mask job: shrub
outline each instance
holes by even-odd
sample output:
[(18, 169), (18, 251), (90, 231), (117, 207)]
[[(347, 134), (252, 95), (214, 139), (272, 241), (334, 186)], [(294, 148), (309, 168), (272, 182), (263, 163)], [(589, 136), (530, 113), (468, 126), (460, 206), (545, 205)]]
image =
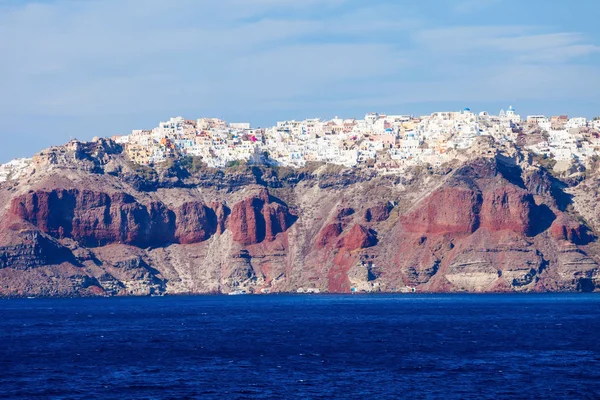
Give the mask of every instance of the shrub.
[(179, 165), (184, 169), (188, 171), (190, 174), (194, 174), (198, 173), (207, 168), (207, 165), (203, 162), (203, 158), (200, 156), (185, 156), (179, 161)]
[(534, 154), (532, 157), (533, 161), (537, 163), (544, 168), (549, 171), (552, 171), (555, 165), (556, 165), (556, 160), (553, 158), (547, 156), (549, 155), (543, 154)]
[(129, 166), (132, 170), (133, 170), (135, 174), (147, 181), (152, 181), (157, 180), (158, 176), (156, 172), (152, 167), (131, 162), (130, 161)]

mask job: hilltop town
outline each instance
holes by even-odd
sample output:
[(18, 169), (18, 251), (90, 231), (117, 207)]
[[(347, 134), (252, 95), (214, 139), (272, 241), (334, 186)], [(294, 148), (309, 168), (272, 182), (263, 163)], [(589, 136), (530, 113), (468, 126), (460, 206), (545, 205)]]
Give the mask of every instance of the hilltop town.
[(419, 117), (368, 113), (363, 120), (348, 119), (285, 121), (267, 129), (253, 128), (247, 123), (228, 123), (222, 120), (172, 118), (153, 129), (84, 142), (76, 140), (38, 152), (32, 159), (16, 159), (0, 168), (0, 282), (0, 296), (142, 295), (147, 294), (321, 292), (399, 292), (600, 291), (600, 120), (559, 116), (521, 116), (511, 107), (497, 115), (467, 109)]
[[(561, 172), (578, 165), (585, 165), (600, 149), (600, 119), (570, 118), (565, 115), (556, 116), (532, 115), (522, 118), (511, 105), (506, 111), (501, 110), (497, 116), (486, 112), (474, 113), (468, 108), (458, 112), (437, 112), (426, 116), (392, 115), (369, 113), (362, 120), (335, 118), (329, 120), (313, 119), (282, 121), (270, 128), (254, 128), (248, 123), (232, 123), (216, 118), (201, 118), (194, 120), (174, 117), (150, 130), (134, 130), (129, 134), (111, 136), (115, 142), (122, 145), (128, 158), (135, 164), (151, 166), (192, 156), (206, 167), (219, 168), (245, 163), (301, 168), (311, 161), (339, 165), (350, 168), (372, 168), (384, 173), (402, 172), (405, 168), (417, 165), (438, 166), (461, 157), (461, 152), (470, 149), (479, 137), (491, 137), (497, 147), (518, 145), (520, 149), (550, 160), (555, 171)], [(17, 178), (29, 164), (29, 159), (18, 159), (0, 167), (0, 181)], [(73, 140), (70, 144), (75, 146), (80, 142)]]
[(181, 117), (172, 118), (150, 130), (134, 130), (128, 135), (112, 137), (116, 142), (124, 145), (128, 157), (136, 164), (150, 165), (187, 156), (201, 157), (206, 166), (219, 168), (241, 161), (301, 168), (308, 162), (321, 162), (352, 167), (366, 166), (388, 171), (400, 170), (406, 166), (421, 164), (440, 165), (457, 157), (457, 152), (470, 148), (478, 137), (485, 136), (492, 137), (499, 145), (518, 144), (524, 149), (556, 161), (558, 168), (567, 168), (574, 163), (582, 163), (595, 154), (600, 144), (600, 119), (589, 121), (585, 118), (570, 118), (564, 115), (551, 117), (534, 115), (523, 118), (511, 107), (497, 115), (482, 112), (477, 114), (466, 108), (459, 112), (436, 112), (428, 116), (392, 115), (369, 113), (362, 120), (334, 118), (330, 120), (314, 119), (283, 121), (270, 128), (252, 128), (249, 123), (231, 123), (215, 118), (201, 118), (197, 120), (187, 120)]

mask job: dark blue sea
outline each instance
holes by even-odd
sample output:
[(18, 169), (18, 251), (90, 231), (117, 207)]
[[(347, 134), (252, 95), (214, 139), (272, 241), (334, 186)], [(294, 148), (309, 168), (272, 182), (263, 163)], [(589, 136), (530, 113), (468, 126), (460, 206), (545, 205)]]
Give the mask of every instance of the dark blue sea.
[(600, 399), (600, 295), (519, 295), (277, 296), (230, 296), (74, 299), (0, 299), (0, 397), (10, 399), (168, 399), (189, 398), (220, 399), (359, 399), (363, 398), (450, 399), (562, 399)]

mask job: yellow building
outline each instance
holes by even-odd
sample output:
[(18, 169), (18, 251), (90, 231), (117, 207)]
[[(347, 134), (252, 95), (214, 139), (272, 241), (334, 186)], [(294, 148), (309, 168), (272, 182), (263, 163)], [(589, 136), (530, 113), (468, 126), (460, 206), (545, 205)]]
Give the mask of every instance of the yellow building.
[(152, 154), (151, 149), (146, 146), (135, 144), (128, 144), (125, 149), (127, 155), (131, 161), (137, 164), (146, 165), (150, 164), (150, 158)]

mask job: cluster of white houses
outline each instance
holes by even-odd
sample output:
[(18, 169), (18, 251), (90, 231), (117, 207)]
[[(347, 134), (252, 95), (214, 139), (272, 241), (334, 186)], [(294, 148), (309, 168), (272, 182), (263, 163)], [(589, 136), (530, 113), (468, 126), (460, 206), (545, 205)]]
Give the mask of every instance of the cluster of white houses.
[[(301, 167), (313, 161), (353, 167), (367, 166), (390, 172), (419, 164), (439, 165), (458, 157), (458, 152), (470, 148), (478, 137), (487, 136), (502, 144), (515, 143), (530, 152), (556, 160), (554, 169), (567, 169), (575, 163), (584, 164), (591, 156), (600, 156), (600, 119), (570, 118), (565, 115), (554, 116), (532, 115), (522, 119), (511, 106), (497, 115), (481, 112), (476, 114), (467, 108), (458, 112), (437, 112), (427, 116), (393, 115), (370, 113), (362, 119), (307, 119), (303, 121), (283, 121), (270, 128), (252, 128), (249, 123), (229, 123), (219, 118), (204, 118), (189, 120), (180, 117), (172, 118), (149, 130), (133, 130), (131, 134), (112, 137), (116, 142), (122, 144), (130, 160), (137, 164), (151, 165), (188, 156), (199, 156), (207, 166), (219, 168), (240, 161), (295, 167)], [(0, 182), (20, 178), (31, 165), (32, 159), (17, 159), (0, 166)]]
[[(549, 118), (541, 115), (533, 115), (523, 119), (512, 107), (495, 115), (484, 112), (476, 114), (467, 108), (458, 112), (437, 112), (427, 116), (393, 115), (370, 113), (360, 120), (335, 118), (328, 120), (314, 119), (283, 121), (270, 128), (252, 128), (249, 123), (231, 123), (215, 118), (186, 119), (177, 117), (161, 123), (152, 130), (134, 130), (128, 135), (112, 137), (115, 141), (123, 145), (132, 162), (145, 165), (161, 163), (170, 158), (179, 158), (187, 155), (198, 156), (210, 167), (223, 167), (233, 162), (241, 160), (257, 163), (269, 163), (285, 166), (300, 167), (311, 161), (324, 162), (351, 167), (363, 165), (392, 165), (397, 168), (407, 165), (424, 164), (438, 165), (453, 158), (453, 150), (468, 149), (479, 136), (491, 136), (500, 143), (516, 142), (519, 134), (543, 131), (543, 139), (527, 147), (531, 151), (552, 157), (559, 161), (583, 161), (595, 152), (600, 143), (597, 133), (600, 129), (600, 121), (558, 116)], [(389, 164), (382, 164), (385, 159)]]
[(8, 180), (15, 180), (21, 178), (27, 169), (31, 165), (32, 159), (30, 158), (18, 158), (20, 159), (15, 159), (7, 163), (0, 166), (0, 183)]
[[(322, 162), (352, 167), (368, 166), (390, 172), (419, 164), (440, 165), (457, 157), (457, 152), (470, 148), (479, 136), (491, 136), (500, 144), (515, 143), (534, 153), (556, 160), (555, 168), (567, 168), (574, 163), (585, 163), (591, 156), (600, 155), (600, 119), (572, 118), (563, 115), (550, 117), (535, 114), (521, 119), (512, 106), (495, 116), (486, 112), (474, 113), (468, 108), (458, 112), (437, 112), (427, 116), (393, 115), (370, 113), (362, 119), (348, 119), (334, 118), (330, 120), (314, 119), (283, 121), (270, 128), (252, 128), (249, 123), (228, 123), (222, 119), (208, 118), (189, 120), (180, 117), (172, 118), (149, 130), (134, 130), (130, 134), (112, 137), (116, 142), (122, 144), (130, 160), (137, 164), (151, 165), (188, 156), (199, 156), (207, 166), (220, 168), (237, 161), (295, 167), (302, 167), (308, 162)], [(0, 182), (17, 177), (31, 163), (31, 159), (19, 159), (0, 166)]]

